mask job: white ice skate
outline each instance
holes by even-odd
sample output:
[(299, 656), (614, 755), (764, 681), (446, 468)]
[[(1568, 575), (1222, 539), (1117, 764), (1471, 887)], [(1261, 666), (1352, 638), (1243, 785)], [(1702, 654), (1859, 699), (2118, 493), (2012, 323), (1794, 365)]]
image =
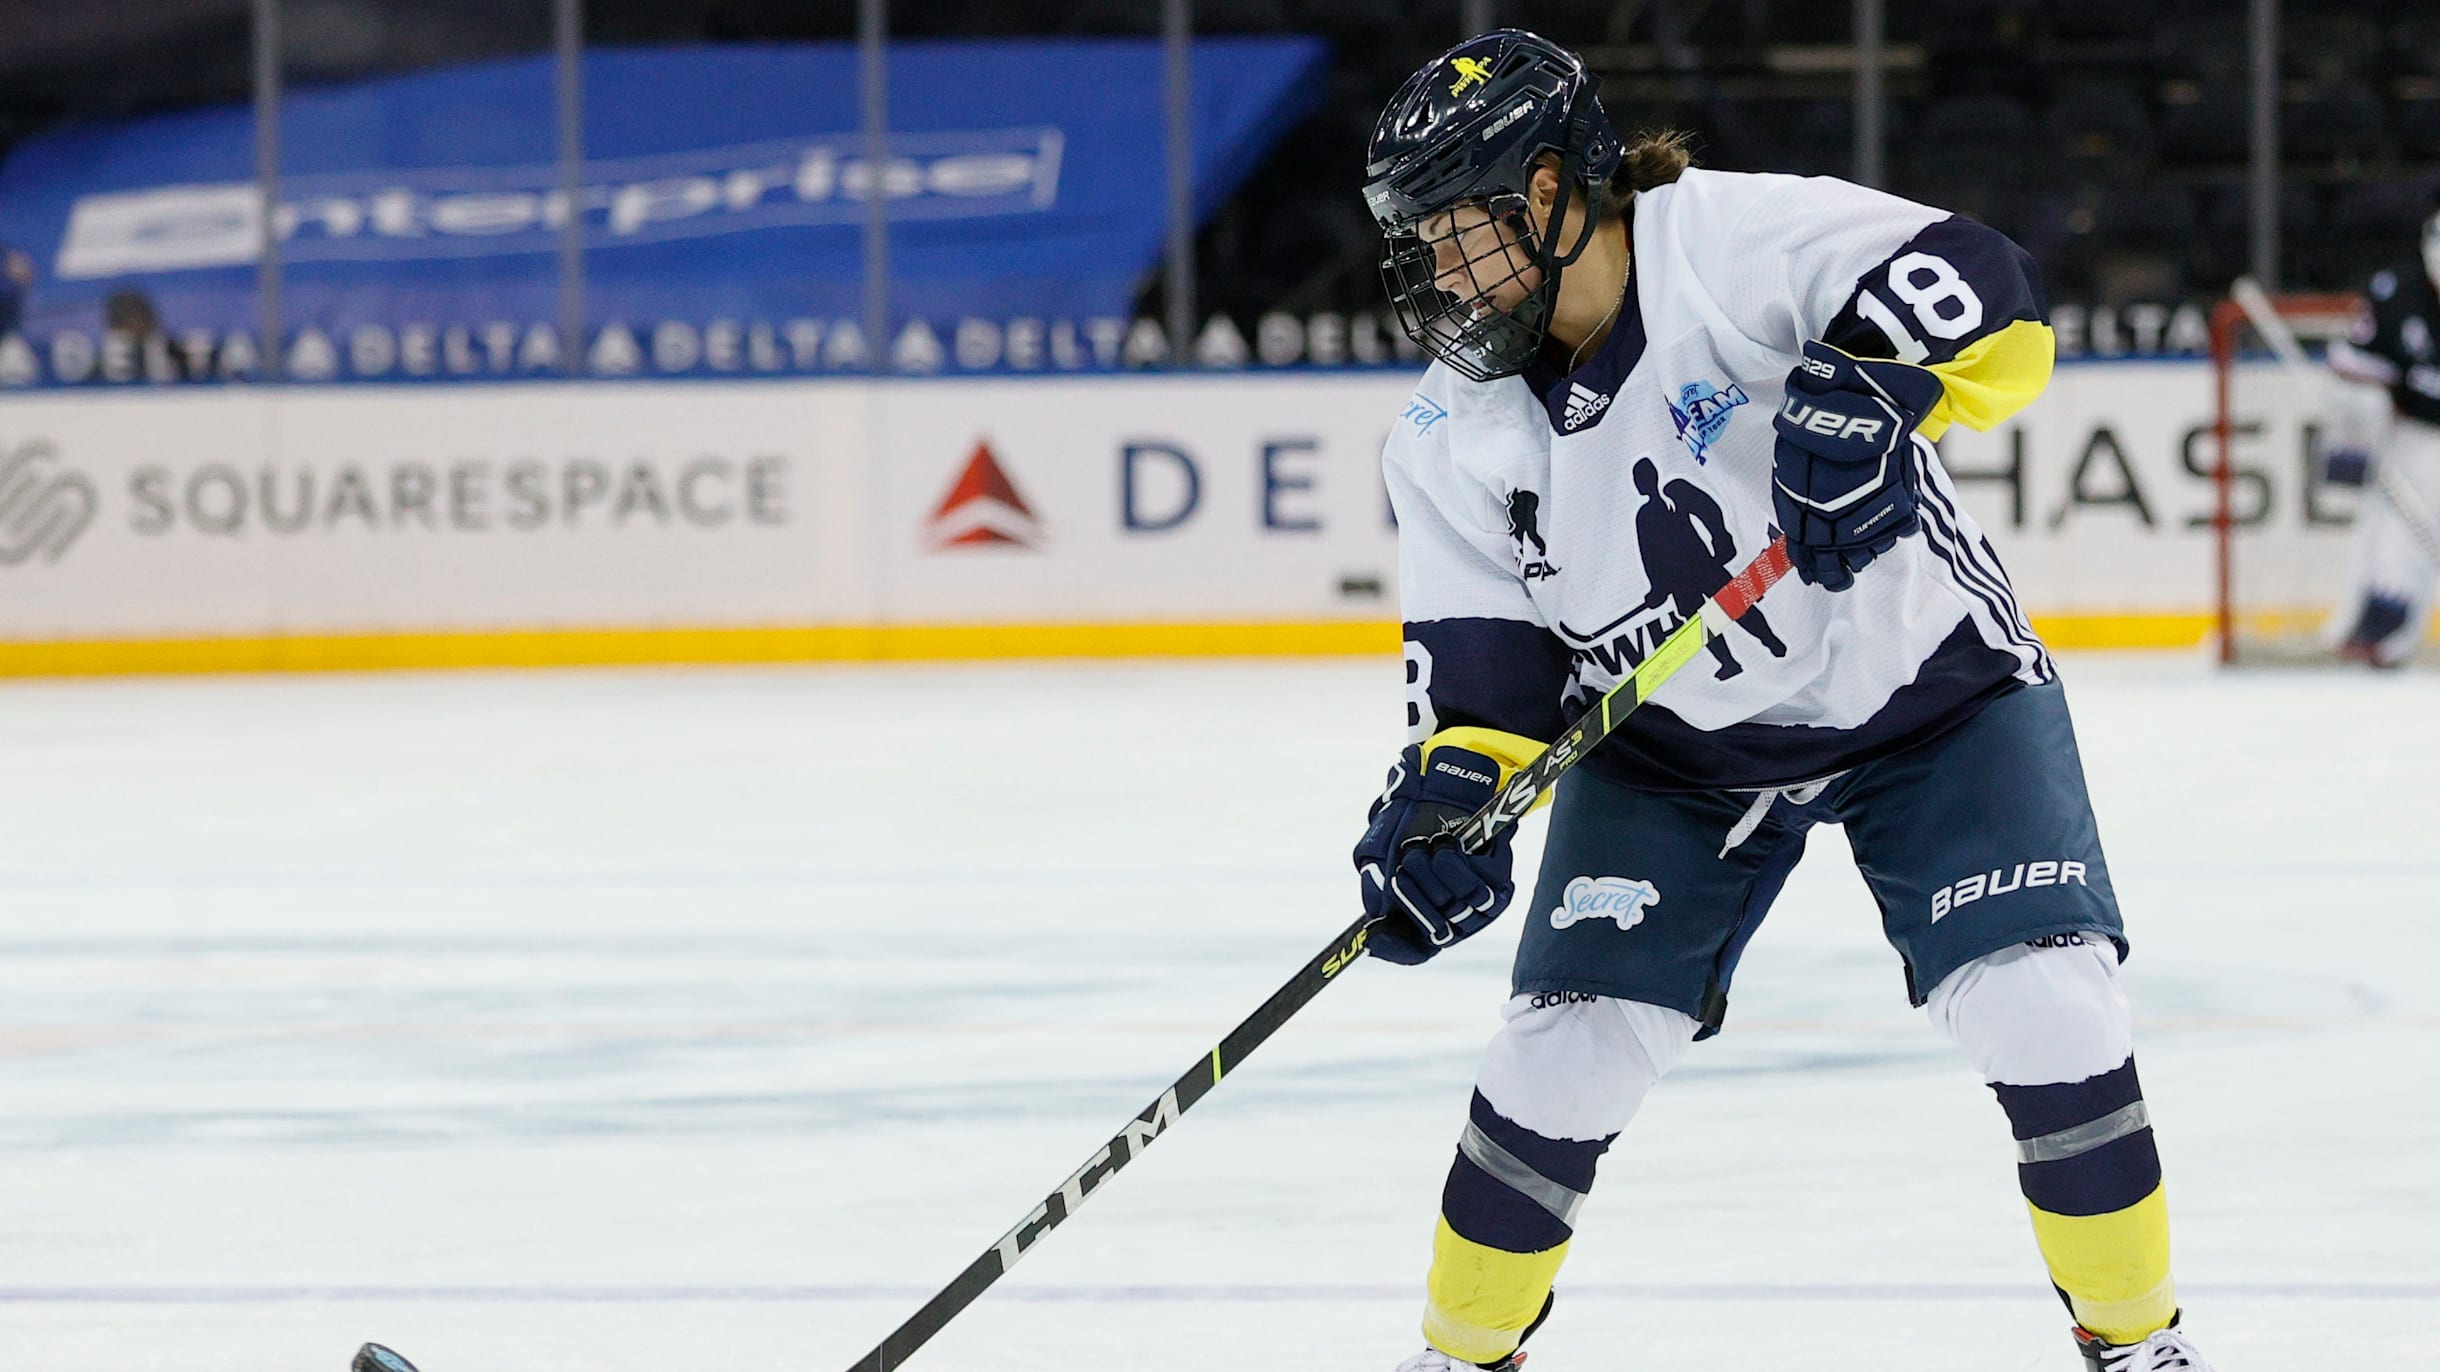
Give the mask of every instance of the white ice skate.
[(1394, 1372), (1515, 1372), (1523, 1366), (1526, 1355), (1521, 1349), (1495, 1364), (1474, 1364), (1453, 1357), (1428, 1346), (1424, 1351), (1399, 1364)]
[(2072, 1331), (2090, 1372), (2215, 1372), (2190, 1341), (2178, 1331), (2174, 1322), (2135, 1344), (2115, 1345), (2079, 1327)]

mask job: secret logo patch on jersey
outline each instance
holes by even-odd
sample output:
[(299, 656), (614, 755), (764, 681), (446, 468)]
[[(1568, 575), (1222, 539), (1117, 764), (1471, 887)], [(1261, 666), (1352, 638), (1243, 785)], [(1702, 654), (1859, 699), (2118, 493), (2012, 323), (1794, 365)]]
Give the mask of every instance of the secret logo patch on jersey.
[(1734, 382), (1723, 388), (1715, 388), (1705, 379), (1681, 386), (1678, 400), (1666, 402), (1678, 436), (1698, 463), (1707, 465), (1710, 449), (1729, 424), (1734, 408), (1747, 404), (1750, 397)]
[(1434, 425), (1447, 417), (1448, 411), (1441, 405), (1420, 393), (1415, 393), (1402, 413), (1401, 417), (1415, 426), (1418, 435), (1428, 434)]
[(1571, 383), (1561, 422), (1563, 431), (1572, 433), (1594, 422), (1608, 409), (1614, 399), (1612, 395), (1596, 391), (1580, 383)]
[(1550, 913), (1549, 922), (1553, 929), (1562, 930), (1587, 921), (1612, 921), (1620, 932), (1628, 932), (1643, 921), (1646, 909), (1660, 902), (1660, 894), (1655, 883), (1621, 876), (1575, 876), (1565, 887), (1561, 904)]

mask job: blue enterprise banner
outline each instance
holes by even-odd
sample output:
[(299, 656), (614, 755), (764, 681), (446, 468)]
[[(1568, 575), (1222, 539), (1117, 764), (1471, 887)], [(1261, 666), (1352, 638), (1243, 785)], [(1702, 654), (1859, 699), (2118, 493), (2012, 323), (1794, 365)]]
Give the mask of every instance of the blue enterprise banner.
[[(842, 44), (594, 51), (585, 57), (586, 163), (573, 211), (559, 186), (551, 60), (535, 56), (292, 93), (281, 125), (285, 168), (276, 215), (291, 372), (300, 376), (387, 378), (528, 374), (556, 369), (560, 229), (571, 211), (582, 220), (592, 369), (613, 374), (885, 368), (1118, 366), (1138, 293), (1161, 262), (1165, 197), (1163, 51), (1150, 40), (901, 43), (890, 51), (891, 155), (878, 175), (864, 157), (856, 50)], [(0, 167), (0, 243), (33, 267), (0, 327), (0, 385), (247, 375), (257, 366), (259, 208), (250, 110), (227, 107), (61, 130), (24, 142)], [(1215, 38), (1192, 46), (1196, 214), (1210, 213), (1319, 96), (1326, 49), (1303, 38)], [(888, 196), (890, 339), (863, 338), (863, 223), (874, 189)]]

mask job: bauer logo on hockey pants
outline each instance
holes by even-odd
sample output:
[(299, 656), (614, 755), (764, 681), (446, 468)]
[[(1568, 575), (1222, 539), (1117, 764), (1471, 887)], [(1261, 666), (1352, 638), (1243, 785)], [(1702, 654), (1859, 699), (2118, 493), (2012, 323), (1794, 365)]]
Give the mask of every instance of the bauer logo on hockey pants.
[(1550, 923), (1554, 929), (1565, 930), (1581, 921), (1613, 919), (1621, 932), (1630, 930), (1643, 920), (1645, 909), (1660, 902), (1660, 894), (1655, 884), (1621, 877), (1579, 877), (1570, 880), (1564, 892), (1562, 904), (1551, 912)]
[(2072, 883), (2089, 887), (2086, 863), (2059, 859), (2016, 864), (2012, 869), (2000, 868), (1966, 877), (1934, 892), (1931, 904), (1931, 919), (1935, 921), (1975, 901), (2020, 890)]

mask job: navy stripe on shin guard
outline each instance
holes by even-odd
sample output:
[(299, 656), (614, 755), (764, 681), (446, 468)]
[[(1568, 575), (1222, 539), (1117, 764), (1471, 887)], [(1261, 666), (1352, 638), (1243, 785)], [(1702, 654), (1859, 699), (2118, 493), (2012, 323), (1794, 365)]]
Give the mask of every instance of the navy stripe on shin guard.
[[(1572, 1237), (1572, 1226), (1551, 1208), (1552, 1190), (1582, 1194), (1590, 1189), (1599, 1159), (1616, 1135), (1593, 1141), (1556, 1140), (1541, 1136), (1498, 1114), (1478, 1091), (1470, 1103), (1470, 1131), (1504, 1155), (1494, 1165), (1521, 1164), (1530, 1176), (1504, 1180), (1461, 1150), (1449, 1173), (1442, 1200), (1443, 1216), (1457, 1234), (1474, 1242), (1508, 1252), (1527, 1253), (1546, 1251)], [(1520, 1181), (1541, 1195), (1530, 1194), (1515, 1183)]]
[(2029, 1151), (2039, 1160), (2019, 1161), (2020, 1187), (2029, 1203), (2050, 1214), (2071, 1216), (2107, 1214), (2130, 1207), (2151, 1194), (2161, 1183), (2161, 1170), (2152, 1130), (2144, 1113), (2141, 1090), (2132, 1058), (2119, 1068), (2081, 1082), (2035, 1086), (1991, 1085), (2009, 1119), (2022, 1156)]

